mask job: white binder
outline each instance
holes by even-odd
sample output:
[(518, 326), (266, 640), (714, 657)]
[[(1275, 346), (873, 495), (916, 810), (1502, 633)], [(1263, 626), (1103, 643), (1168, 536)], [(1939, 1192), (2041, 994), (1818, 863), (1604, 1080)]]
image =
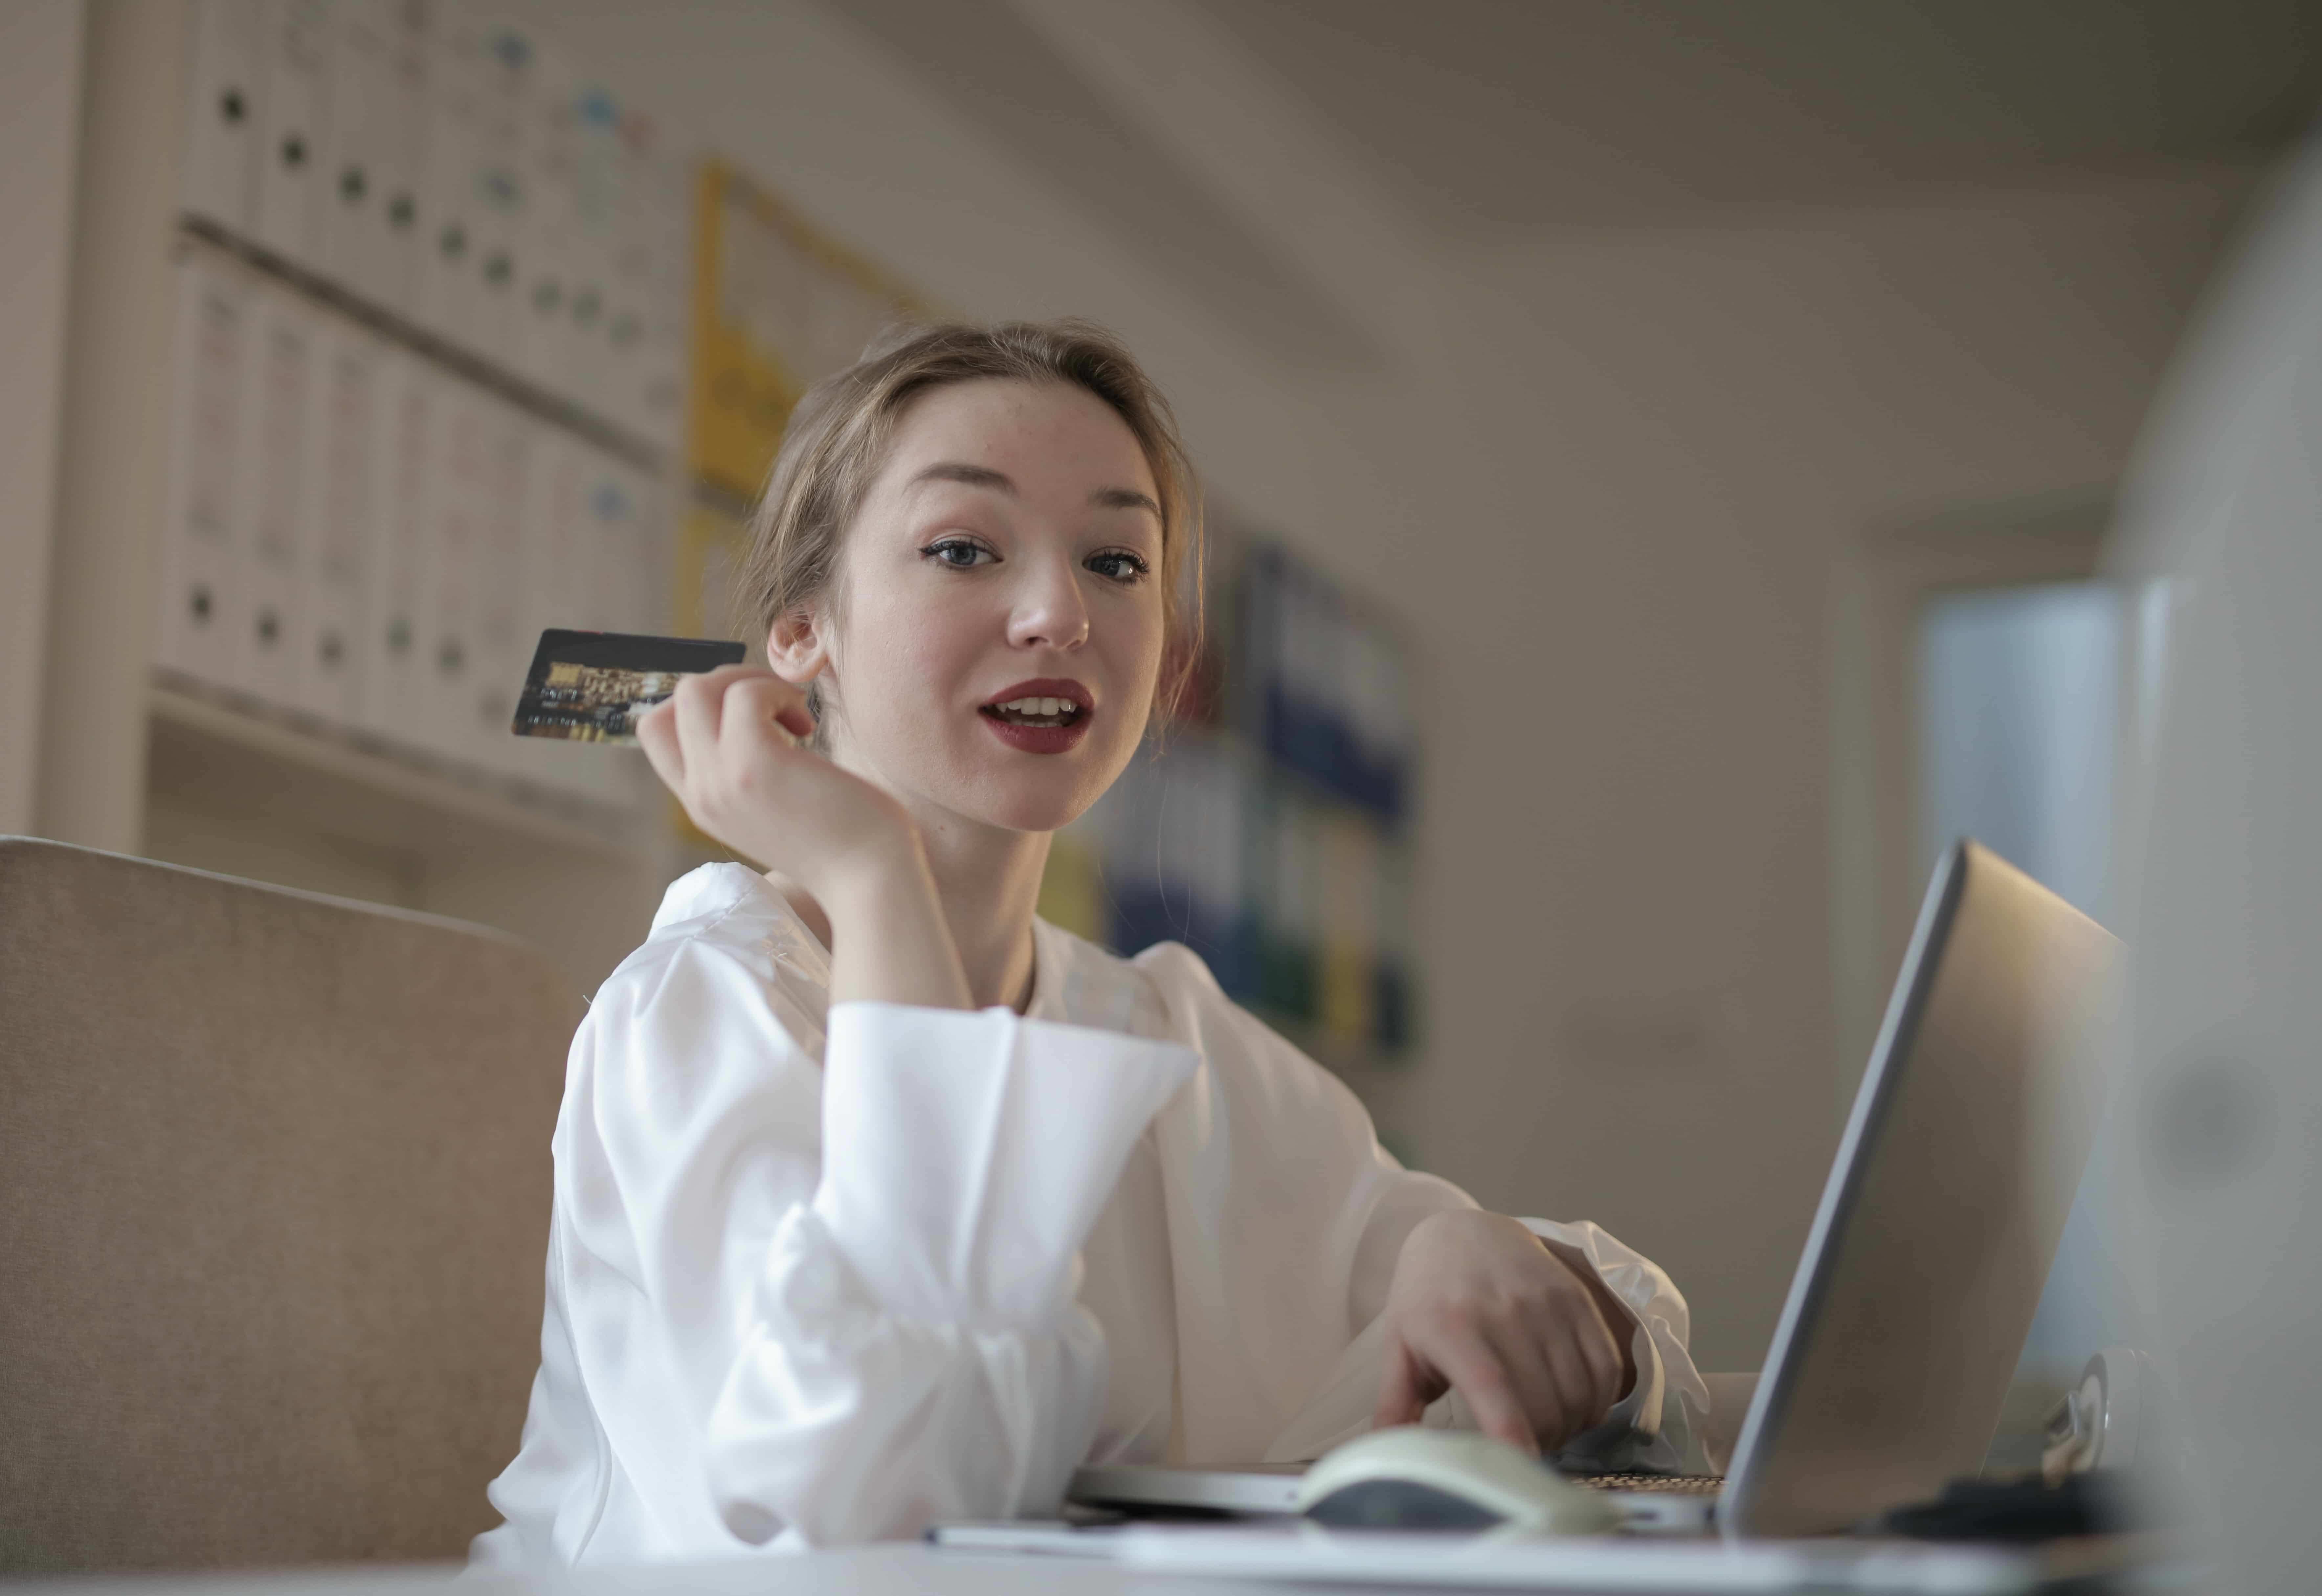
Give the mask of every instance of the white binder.
[(575, 193), (580, 131), (580, 91), (576, 78), (560, 58), (544, 50), (537, 54), (526, 103), (529, 122), (524, 143), (526, 168), (522, 237), (516, 253), (523, 272), (516, 313), (515, 369), (544, 390), (602, 414), (577, 377), (572, 333), (572, 307), (577, 292), (578, 238)]
[(388, 55), (386, 96), (381, 105), (378, 154), (381, 205), (379, 213), (380, 244), (377, 275), (382, 304), (406, 317), (416, 317), (420, 258), (429, 220), (422, 194), (431, 14), (429, 0), (383, 0)]
[(257, 294), (245, 382), (238, 491), (245, 507), (246, 538), (239, 542), (232, 581), (240, 599), (241, 625), (230, 685), (278, 707), (298, 707), (311, 633), (306, 614), (308, 432), (319, 387), (315, 368), (316, 332), (312, 312), (284, 290), (268, 287)]
[[(584, 446), (559, 430), (535, 423), (532, 466), (526, 483), (517, 613), (523, 669), (527, 668), (542, 631), (548, 628), (587, 629), (595, 618), (586, 598), (592, 573), (584, 558), (590, 544), (585, 508), (590, 466)], [(562, 791), (592, 797), (599, 784), (598, 749), (558, 740), (512, 737), (524, 769), (533, 779)]]
[(368, 564), (376, 536), (373, 521), (380, 507), (378, 470), (380, 349), (369, 333), (343, 322), (323, 323), (318, 318), (315, 369), (319, 386), (308, 441), (310, 454), (306, 477), (310, 561), (307, 608), (309, 651), (302, 684), (305, 706), (333, 725), (351, 725), (358, 719), (367, 620)]
[(252, 318), (251, 287), (245, 275), (222, 260), (197, 254), (180, 262), (176, 272), (178, 303), (171, 377), (171, 444), (161, 548), (154, 662), (215, 685), (230, 681), (242, 620), (233, 581), (236, 543), (242, 536), (236, 481)]
[(482, 318), (479, 281), (479, 226), (473, 181), (477, 167), (479, 97), (481, 88), (482, 24), (463, 14), (440, 12), (434, 15), (425, 38), (425, 115), (417, 143), (419, 238), (415, 274), (414, 310), (419, 324), (442, 339), (473, 348)]
[(192, 40), (181, 196), (183, 208), (240, 236), (248, 236), (252, 229), (256, 130), (259, 121), (257, 54), (261, 22), (257, 0), (196, 0), (191, 15)]
[[(668, 490), (659, 477), (624, 462), (617, 467), (631, 508), (627, 543), (626, 589), (622, 600), (623, 630), (663, 634), (672, 629), (668, 577), (672, 566)], [(659, 786), (641, 750), (625, 751), (615, 798), (626, 807), (635, 807)]]
[(439, 388), (430, 420), (431, 445), (419, 548), (418, 614), (421, 681), (410, 707), (417, 745), (428, 752), (465, 764), (473, 762), (469, 701), (477, 670), (475, 633), (482, 522), (488, 510), (490, 442), (481, 409), (483, 397), (462, 384), (447, 381)]
[(520, 303), (527, 266), (529, 215), (527, 143), (533, 133), (533, 96), (538, 55), (531, 38), (510, 25), (493, 23), (485, 25), (479, 44), (475, 160), (471, 178), (479, 247), (474, 350), (505, 369), (516, 370), (520, 356)]
[(330, 41), (330, 0), (260, 0), (260, 132), (254, 200), (254, 234), (258, 243), (302, 267), (318, 269), (319, 197), (325, 139), (325, 76)]
[(465, 736), (471, 757), (484, 768), (502, 774), (523, 775), (526, 770), (520, 748), (510, 729), (518, 692), (532, 650), (522, 635), (526, 515), (535, 453), (535, 426), (518, 410), (498, 400), (486, 400), (480, 406), (487, 445), (475, 567), (474, 666), (465, 698)]
[(358, 725), (365, 731), (404, 745), (414, 745), (424, 722), (419, 698), (426, 679), (421, 667), (420, 550), (428, 505), (424, 487), (434, 473), (434, 413), (443, 379), (428, 362), (399, 351), (383, 348), (377, 373), (374, 500), (368, 524), (372, 537), (367, 564), (368, 602), (357, 673), (360, 684)]
[[(588, 456), (583, 524), (590, 629), (629, 633), (658, 631), (654, 612), (641, 594), (642, 559), (639, 533), (642, 507), (634, 475), (625, 464), (593, 450)], [(589, 774), (591, 794), (602, 801), (626, 808), (636, 802), (644, 771), (642, 754), (616, 748), (602, 750)]]
[(389, 300), (386, 212), (397, 87), (394, 73), (392, 17), (387, 0), (334, 0), (328, 17), (326, 67), (329, 114), (317, 189), (317, 263), (325, 277), (378, 305)]
[(623, 213), (626, 152), (619, 109), (611, 95), (599, 86), (579, 90), (573, 121), (571, 300), (570, 307), (567, 391), (590, 412), (622, 425), (633, 425), (611, 356), (610, 326), (617, 289), (617, 246)]

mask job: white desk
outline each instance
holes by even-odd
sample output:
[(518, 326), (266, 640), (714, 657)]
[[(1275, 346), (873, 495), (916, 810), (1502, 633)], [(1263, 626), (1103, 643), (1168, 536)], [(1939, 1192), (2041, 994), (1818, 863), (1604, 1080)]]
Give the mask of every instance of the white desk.
[(254, 1596), (1326, 1596), (1333, 1591), (1394, 1596), (1386, 1588), (1166, 1578), (1132, 1573), (1105, 1563), (1068, 1558), (938, 1552), (919, 1544), (896, 1544), (740, 1562), (531, 1573), (467, 1573), (456, 1564), (180, 1575), (134, 1574), (0, 1582), (7, 1596), (222, 1596), (229, 1591)]
[[(1451, 1546), (1365, 1547), (1361, 1583), (1313, 1577), (1311, 1564), (1274, 1581), (1166, 1573), (1079, 1556), (940, 1551), (915, 1542), (726, 1563), (513, 1573), (470, 1573), (455, 1564), (191, 1575), (136, 1575), (0, 1583), (6, 1596), (1382, 1596), (1445, 1587), (1427, 1584), (1460, 1555)], [(1637, 1544), (1608, 1565), (1604, 1542), (1562, 1542), (1577, 1557), (1550, 1574), (1521, 1550), (1467, 1543), (1486, 1564), (1467, 1564), (1456, 1588), (1477, 1592), (1550, 1589), (1564, 1596), (1596, 1591), (1637, 1596), (1674, 1590), (1761, 1596), (1838, 1589), (1949, 1593), (1952, 1596), (2026, 1596), (2039, 1570), (2019, 1556), (1954, 1549), (1853, 1546), (1872, 1560), (1842, 1575), (1821, 1548), (1758, 1546), (1724, 1551), (1714, 1544)], [(1202, 1556), (1211, 1567), (1242, 1568), (1250, 1562), (1247, 1546), (1237, 1546), (1223, 1563)], [(1416, 1573), (1414, 1583), (1389, 1583), (1378, 1577), (1400, 1568)]]

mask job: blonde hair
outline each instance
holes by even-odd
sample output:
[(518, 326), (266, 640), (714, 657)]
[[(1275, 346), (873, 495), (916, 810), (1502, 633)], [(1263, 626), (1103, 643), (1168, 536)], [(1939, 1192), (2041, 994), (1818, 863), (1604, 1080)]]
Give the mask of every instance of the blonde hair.
[(1108, 332), (1084, 320), (1063, 320), (982, 326), (946, 324), (897, 328), (874, 342), (857, 363), (813, 385), (795, 407), (752, 523), (734, 591), (738, 620), (765, 632), (827, 591), (836, 573), (845, 534), (885, 460), (899, 418), (910, 400), (937, 387), (988, 378), (1065, 383), (1094, 395), (1119, 415), (1139, 444), (1155, 481), (1161, 515), (1166, 647), (1153, 708), (1160, 719), (1175, 712), (1199, 652), (1202, 532), (1201, 487), (1167, 401), (1127, 349)]

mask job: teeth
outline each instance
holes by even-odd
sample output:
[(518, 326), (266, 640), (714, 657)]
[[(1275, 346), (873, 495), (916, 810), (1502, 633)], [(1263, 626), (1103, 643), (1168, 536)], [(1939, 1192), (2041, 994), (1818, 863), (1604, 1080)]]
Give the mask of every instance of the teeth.
[(999, 711), (1030, 716), (1050, 718), (1077, 713), (1080, 707), (1076, 701), (1067, 698), (1028, 697), (999, 704), (995, 707)]

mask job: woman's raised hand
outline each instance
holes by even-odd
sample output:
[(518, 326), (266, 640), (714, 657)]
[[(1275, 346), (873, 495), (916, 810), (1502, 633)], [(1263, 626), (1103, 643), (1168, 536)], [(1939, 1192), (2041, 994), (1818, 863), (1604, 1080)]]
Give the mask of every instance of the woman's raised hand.
[(637, 720), (637, 735), (654, 768), (701, 831), (795, 881), (818, 898), (842, 891), (845, 877), (890, 864), (916, 853), (917, 836), (906, 811), (890, 794), (801, 745), (815, 727), (803, 691), (762, 666), (737, 664), (684, 677), (672, 697)]
[(941, 908), (919, 831), (902, 804), (891, 794), (797, 743), (814, 730), (803, 691), (761, 666), (735, 665), (685, 678), (671, 698), (639, 719), (636, 733), (654, 768), (702, 831), (795, 882), (816, 899), (833, 926), (831, 999), (873, 1000), (949, 1008), (973, 1006), (964, 970)]
[(1470, 1209), (1436, 1213), (1413, 1229), (1401, 1252), (1388, 1296), (1382, 1381), (1374, 1423), (1379, 1427), (1419, 1421), (1427, 1405), (1453, 1389), (1460, 1392), (1483, 1431), (1531, 1452), (1553, 1452), (1603, 1420), (1636, 1379), (1627, 1342), (1635, 1324), (1584, 1258), (1554, 1249), (1513, 1218)]

